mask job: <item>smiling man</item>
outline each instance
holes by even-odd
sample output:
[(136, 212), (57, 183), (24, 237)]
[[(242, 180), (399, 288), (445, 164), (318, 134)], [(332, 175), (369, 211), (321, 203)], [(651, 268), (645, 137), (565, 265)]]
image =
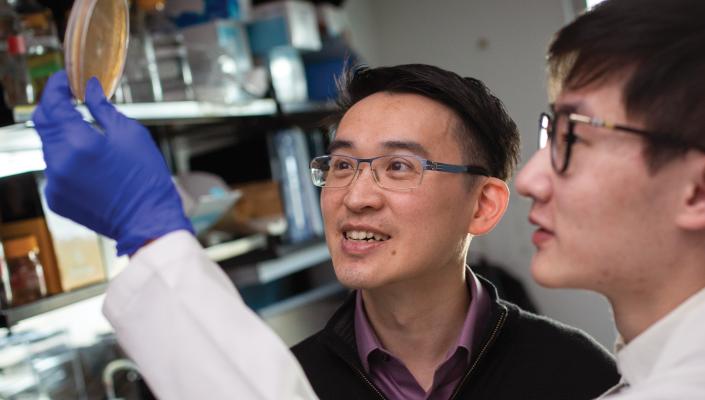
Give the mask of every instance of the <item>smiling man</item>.
[(355, 70), (348, 75), (340, 103), (340, 119), (327, 155), (315, 158), (311, 165), (315, 185), (322, 187), (321, 202), (328, 244), (337, 277), (345, 286), (356, 289), (322, 331), (292, 348), (321, 399), (517, 399), (590, 399), (618, 380), (611, 357), (583, 333), (519, 310), (516, 306), (498, 299), (492, 286), (469, 270), (465, 262), (472, 237), (490, 232), (503, 215), (510, 195), (505, 181), (510, 177), (518, 156), (519, 137), (515, 125), (500, 103), (481, 82), (427, 65), (405, 65), (393, 67)]
[(624, 381), (612, 390), (609, 399), (705, 399), (705, 176), (705, 2), (698, 0), (608, 0), (561, 30), (549, 49), (549, 65), (556, 96), (550, 112), (541, 116), (540, 131), (542, 149), (528, 162), (517, 179), (518, 190), (533, 200), (530, 219), (538, 228), (532, 238), (537, 250), (532, 262), (533, 277), (544, 286), (587, 289), (603, 294), (611, 303), (618, 331), (617, 360)]

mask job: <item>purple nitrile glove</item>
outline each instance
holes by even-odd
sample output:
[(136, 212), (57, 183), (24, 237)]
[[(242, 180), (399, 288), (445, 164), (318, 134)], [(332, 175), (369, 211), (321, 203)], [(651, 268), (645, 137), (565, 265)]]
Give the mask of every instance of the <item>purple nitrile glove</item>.
[(33, 115), (34, 126), (41, 138), (46, 168), (47, 185), (45, 191), (48, 205), (55, 212), (117, 241), (118, 255), (132, 254), (147, 243), (170, 232), (183, 229), (193, 232), (193, 228), (184, 213), (181, 201), (164, 160), (146, 128), (120, 113), (105, 97), (97, 78), (91, 78), (86, 85), (86, 105), (102, 132), (85, 121), (74, 106), (66, 73), (60, 70), (50, 78), (43, 92), (41, 101)]

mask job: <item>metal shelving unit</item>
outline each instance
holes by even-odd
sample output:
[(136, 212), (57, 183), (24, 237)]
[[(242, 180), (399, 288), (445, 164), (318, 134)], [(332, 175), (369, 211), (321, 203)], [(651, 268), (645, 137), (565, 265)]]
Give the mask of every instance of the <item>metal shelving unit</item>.
[[(233, 118), (292, 116), (314, 113), (331, 112), (334, 108), (334, 103), (318, 103), (278, 104), (272, 99), (257, 99), (246, 103), (230, 104), (191, 101), (119, 104), (117, 108), (126, 115), (148, 125), (184, 125), (223, 121)], [(27, 172), (41, 171), (45, 169), (41, 142), (30, 118), (36, 106), (24, 106), (13, 109), (16, 124), (0, 128), (0, 178)], [(232, 280), (239, 285), (265, 284), (319, 264), (330, 258), (326, 245), (321, 241), (277, 257), (245, 265), (230, 274)], [(22, 320), (72, 304), (104, 293), (108, 283), (102, 283), (51, 296), (33, 303), (0, 311), (0, 328), (11, 326)], [(247, 237), (209, 247), (204, 250), (212, 261), (221, 262), (255, 250), (265, 249), (267, 245), (267, 235), (261, 234)], [(300, 295), (277, 304), (268, 313), (305, 301), (312, 301), (330, 294), (334, 287), (325, 284), (320, 290), (315, 289), (308, 292), (308, 297)], [(81, 105), (77, 107), (87, 121), (93, 120), (87, 108)]]
[(36, 301), (32, 303), (7, 309), (0, 309), (0, 327), (9, 327), (14, 325), (19, 321), (66, 306), (84, 300), (97, 296), (105, 292), (108, 284), (106, 282), (92, 285), (66, 292), (53, 295)]

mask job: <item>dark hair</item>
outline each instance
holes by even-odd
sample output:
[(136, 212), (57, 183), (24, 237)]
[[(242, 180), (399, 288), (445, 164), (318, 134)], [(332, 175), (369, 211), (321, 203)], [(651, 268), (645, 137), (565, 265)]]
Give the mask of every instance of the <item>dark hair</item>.
[(417, 94), (438, 102), (452, 110), (460, 120), (461, 126), (456, 133), (466, 163), (484, 166), (492, 176), (505, 180), (510, 178), (518, 161), (520, 140), (516, 125), (506, 112), (501, 101), (493, 95), (481, 81), (471, 78), (463, 78), (456, 74), (433, 66), (420, 64), (411, 64), (389, 67), (371, 68), (364, 66), (347, 68), (339, 82), (338, 111), (332, 121), (336, 126), (345, 114), (354, 104), (371, 95), (380, 92), (403, 94)]
[[(624, 79), (623, 102), (628, 116), (642, 121), (650, 131), (675, 137), (681, 142), (692, 143), (694, 148), (705, 149), (705, 0), (608, 0), (600, 4), (559, 31), (549, 49), (548, 56), (551, 79), (561, 88), (578, 89), (593, 85), (599, 85)], [(690, 148), (658, 146), (654, 140), (646, 146), (646, 159), (652, 171), (686, 152)]]

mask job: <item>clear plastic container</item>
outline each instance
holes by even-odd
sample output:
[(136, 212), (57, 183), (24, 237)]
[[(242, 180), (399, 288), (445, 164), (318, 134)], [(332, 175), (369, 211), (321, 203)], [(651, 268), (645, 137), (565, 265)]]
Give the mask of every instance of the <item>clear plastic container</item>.
[(77, 99), (84, 101), (86, 83), (93, 76), (97, 77), (101, 84), (106, 97), (111, 98), (117, 87), (123, 71), (127, 54), (129, 31), (129, 7), (126, 0), (76, 0), (74, 4), (68, 21), (64, 43), (65, 47), (64, 57), (72, 92)]

